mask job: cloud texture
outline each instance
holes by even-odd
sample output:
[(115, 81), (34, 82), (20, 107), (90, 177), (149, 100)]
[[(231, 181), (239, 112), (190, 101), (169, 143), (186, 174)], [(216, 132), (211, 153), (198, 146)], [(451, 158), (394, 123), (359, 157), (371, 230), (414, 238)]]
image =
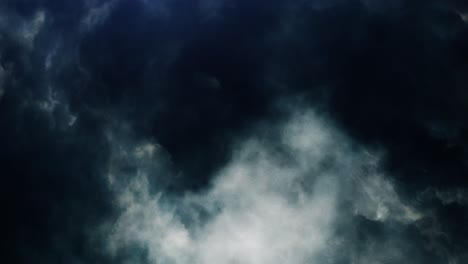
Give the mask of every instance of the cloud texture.
[(0, 2), (0, 169), (7, 250), (4, 263), (201, 263), (464, 263), (468, 261), (468, 202), (468, 139), (467, 128), (468, 43), (467, 4), (463, 1), (443, 0), (332, 0), (256, 1), (168, 0), (7, 0)]
[[(152, 171), (138, 166), (137, 173), (125, 184), (120, 184), (113, 179), (119, 175), (112, 175), (111, 186), (115, 186), (116, 200), (122, 208), (122, 213), (112, 227), (109, 239), (110, 249), (114, 254), (124, 247), (134, 243), (147, 250), (147, 260), (152, 263), (335, 263), (340, 258), (348, 258), (359, 263), (366, 262), (376, 263), (380, 259), (390, 262), (408, 260), (419, 261), (405, 251), (405, 246), (392, 245), (388, 252), (375, 253), (351, 248), (338, 250), (352, 234), (354, 226), (344, 219), (360, 218), (378, 223), (394, 222), (403, 225), (411, 225), (424, 216), (416, 210), (402, 201), (391, 181), (383, 175), (378, 165), (379, 159), (375, 155), (355, 146), (324, 119), (311, 111), (293, 114), (289, 122), (262, 128), (277, 131), (275, 145), (258, 134), (238, 145), (226, 167), (219, 170), (207, 189), (201, 192), (190, 192), (174, 197), (167, 197), (162, 193), (151, 194), (147, 175)], [(153, 159), (153, 164), (162, 158), (154, 150), (158, 146), (143, 144), (124, 150), (129, 160)], [(388, 233), (386, 240), (400, 239), (400, 235)], [(340, 228), (345, 230), (344, 234), (338, 233)]]

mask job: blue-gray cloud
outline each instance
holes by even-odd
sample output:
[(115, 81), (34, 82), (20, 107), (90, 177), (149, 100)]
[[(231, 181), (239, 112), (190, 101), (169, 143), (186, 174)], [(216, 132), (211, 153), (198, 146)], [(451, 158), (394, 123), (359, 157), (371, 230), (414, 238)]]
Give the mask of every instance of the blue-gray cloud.
[(271, 263), (275, 261), (302, 263), (313, 260), (328, 263), (466, 263), (467, 176), (468, 164), (466, 98), (468, 50), (467, 6), (464, 1), (421, 1), (399, 0), (269, 1), (268, 5), (260, 1), (165, 1), (147, 0), (25, 1), (7, 0), (0, 3), (0, 156), (7, 216), (6, 239), (11, 249), (6, 257), (11, 263), (159, 263), (164, 261), (210, 263), (214, 262)]

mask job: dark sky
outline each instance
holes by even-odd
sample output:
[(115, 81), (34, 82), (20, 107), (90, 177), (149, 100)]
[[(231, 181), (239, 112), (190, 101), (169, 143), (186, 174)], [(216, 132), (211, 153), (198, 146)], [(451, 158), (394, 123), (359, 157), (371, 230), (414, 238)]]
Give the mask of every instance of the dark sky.
[(459, 0), (71, 0), (1, 0), (0, 5), (0, 163), (3, 234), (4, 263), (231, 264), (307, 264), (468, 263), (468, 2)]

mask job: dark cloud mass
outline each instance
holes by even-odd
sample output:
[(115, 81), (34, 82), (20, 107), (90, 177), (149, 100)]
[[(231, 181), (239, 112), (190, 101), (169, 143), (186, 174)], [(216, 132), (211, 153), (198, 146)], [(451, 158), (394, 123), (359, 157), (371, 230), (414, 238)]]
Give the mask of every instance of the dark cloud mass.
[(0, 169), (3, 181), (1, 195), (4, 208), (4, 263), (61, 263), (194, 264), (235, 263), (258, 264), (292, 263), (369, 264), (403, 263), (468, 264), (468, 14), (468, 3), (461, 0), (296, 0), (290, 1), (216, 0), (0, 0)]

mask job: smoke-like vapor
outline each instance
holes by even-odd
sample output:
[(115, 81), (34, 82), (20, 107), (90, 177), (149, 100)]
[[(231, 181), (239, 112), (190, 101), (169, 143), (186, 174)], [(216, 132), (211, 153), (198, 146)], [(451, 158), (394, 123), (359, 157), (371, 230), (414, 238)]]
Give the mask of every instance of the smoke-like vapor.
[[(392, 221), (405, 225), (414, 223), (423, 216), (400, 199), (394, 186), (382, 173), (379, 167), (379, 158), (362, 148), (354, 145), (350, 139), (338, 132), (328, 120), (310, 111), (302, 111), (292, 115), (291, 120), (282, 124), (271, 125), (261, 128), (276, 136), (268, 138), (256, 133), (233, 147), (233, 154), (227, 165), (218, 171), (207, 189), (169, 197), (163, 192), (151, 192), (148, 175), (155, 172), (144, 164), (160, 164), (166, 157), (159, 154), (157, 144), (143, 143), (122, 147), (117, 139), (112, 140), (119, 163), (130, 162), (136, 166), (136, 174), (122, 177), (120, 170), (112, 169), (109, 184), (115, 190), (116, 199), (122, 211), (117, 221), (112, 224), (109, 240), (109, 249), (114, 254), (133, 243), (147, 250), (149, 263), (205, 264), (221, 263), (334, 263), (342, 252), (337, 244), (349, 234), (337, 234), (338, 228), (353, 229), (352, 225), (343, 220), (360, 216), (371, 221), (383, 222)], [(357, 257), (356, 263), (369, 263), (382, 257), (382, 253), (365, 252), (364, 256), (348, 248), (346, 253)], [(397, 256), (383, 256), (392, 262), (404, 259), (412, 259), (411, 255)], [(119, 182), (118, 178), (125, 179), (124, 183)], [(399, 234), (388, 234), (393, 238)], [(388, 250), (399, 251), (397, 247)]]
[(239, 0), (1, 0), (0, 5), (0, 171), (7, 250), (3, 263), (124, 263), (128, 264), (301, 263), (435, 263), (468, 264), (468, 114), (468, 5), (463, 0), (273, 0), (269, 1)]

